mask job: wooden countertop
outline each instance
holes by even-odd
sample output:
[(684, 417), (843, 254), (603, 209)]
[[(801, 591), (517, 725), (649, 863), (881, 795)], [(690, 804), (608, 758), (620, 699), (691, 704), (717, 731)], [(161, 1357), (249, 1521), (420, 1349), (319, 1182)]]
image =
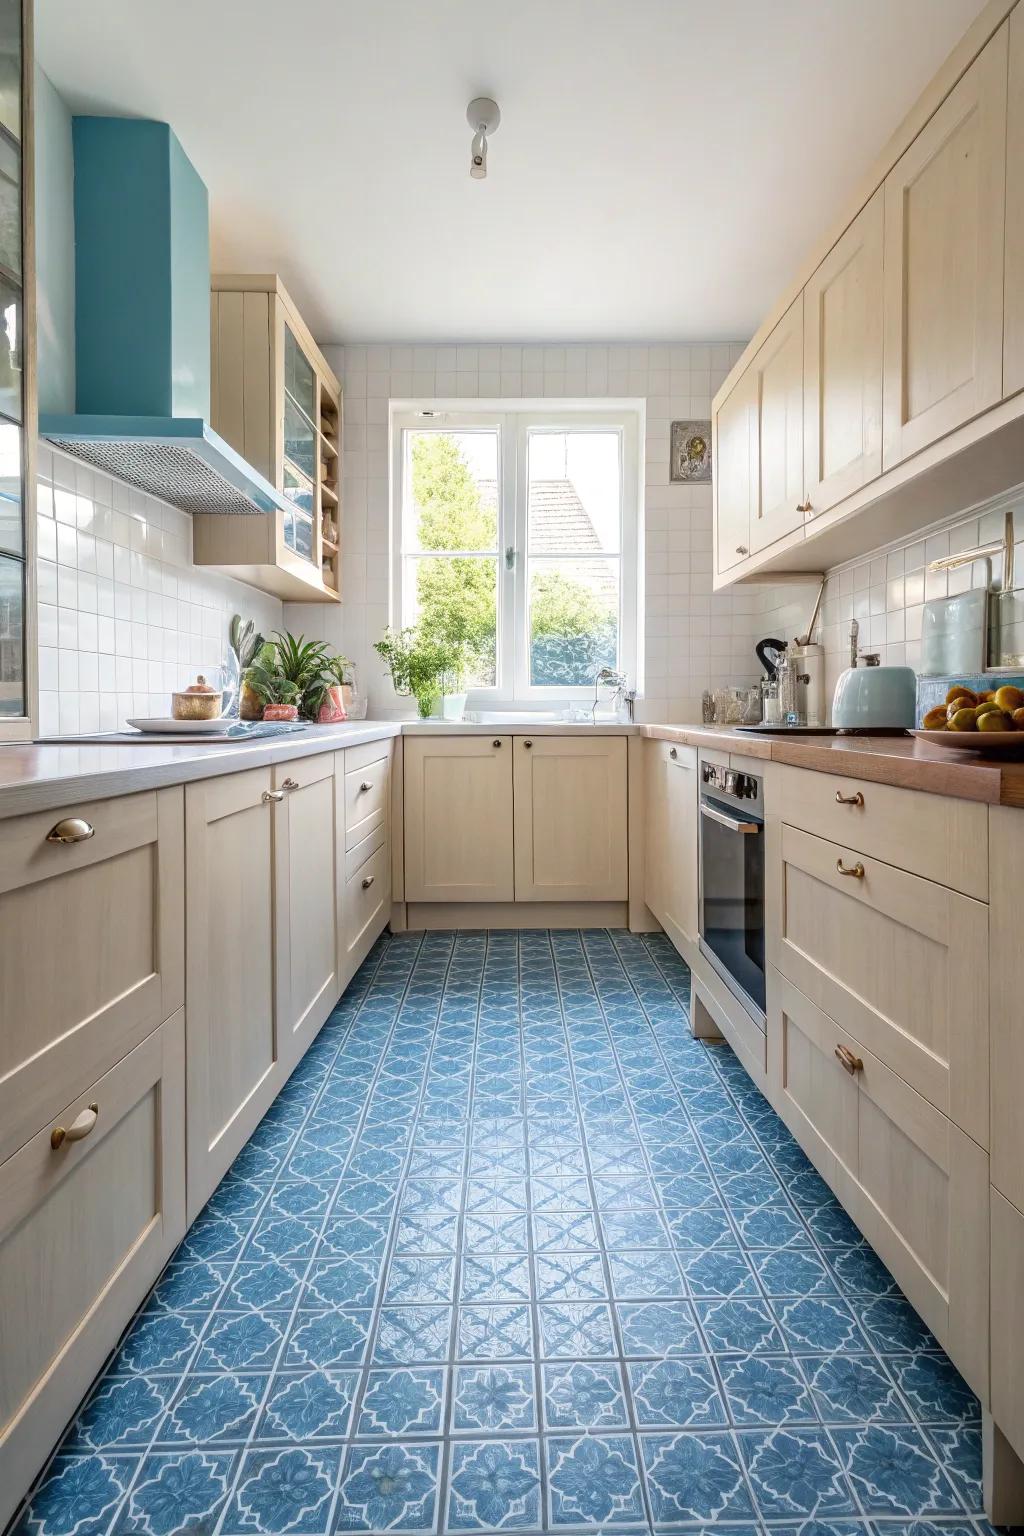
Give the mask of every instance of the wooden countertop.
[(640, 731), (642, 735), (794, 766), (979, 802), (1024, 808), (1024, 760), (1011, 761), (936, 748), (914, 737), (808, 737), (756, 736), (728, 727), (642, 725)]

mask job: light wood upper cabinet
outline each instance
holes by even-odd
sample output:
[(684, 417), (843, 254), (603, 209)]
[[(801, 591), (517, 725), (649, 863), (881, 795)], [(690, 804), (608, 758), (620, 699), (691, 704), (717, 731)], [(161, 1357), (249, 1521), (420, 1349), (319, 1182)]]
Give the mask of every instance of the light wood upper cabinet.
[(1024, 388), (1024, 12), (1019, 5), (1009, 19), (1009, 44), (1006, 155), (1006, 173), (1003, 394), (1008, 396)]
[(999, 401), (1002, 391), (1004, 194), (1005, 190), (1008, 27), (1004, 23), (885, 179), (885, 219), (883, 465), (887, 470)]
[(722, 573), (741, 563), (750, 553), (751, 529), (757, 507), (759, 467), (758, 438), (759, 381), (752, 367), (738, 381), (716, 415), (714, 426), (714, 461), (715, 549), (716, 571)]
[(337, 790), (333, 752), (278, 764), (273, 771), (275, 792), (284, 796), (273, 805), (275, 904), (275, 987), (280, 1048), (286, 1073), (296, 1064), (327, 1017), (342, 990), (338, 973), (336, 860), (342, 837), (342, 811)]
[(514, 806), (515, 900), (520, 901), (626, 900), (628, 892), (627, 841), (627, 745), (625, 737), (585, 737), (580, 735), (569, 736), (514, 737)]
[(404, 741), (405, 803), (405, 895), (408, 902), (451, 901), (511, 901), (514, 896), (512, 787), (512, 737), (409, 737)]
[(804, 479), (803, 384), (804, 347), (802, 298), (796, 299), (761, 348), (751, 366), (758, 378), (760, 440), (758, 486), (750, 533), (750, 551), (755, 554), (782, 537), (802, 527), (805, 515)]
[(185, 801), (187, 860), (186, 903), (187, 949), (188, 1219), (194, 1218), (275, 1097), (286, 1076), (287, 1050), (275, 1002), (275, 888), (273, 854), (272, 770), (256, 768), (186, 785)]
[(644, 743), (646, 848), (645, 853), (645, 900), (680, 952), (697, 945), (698, 897), (698, 794), (697, 749), (650, 739)]
[[(180, 1010), (71, 1100), (54, 1099), (47, 1124), (0, 1166), (0, 1480), (0, 1524), (7, 1520), (51, 1451), (121, 1333), (185, 1231), (185, 1108), (183, 1015)], [(76, 1133), (53, 1145), (57, 1128)]]
[(341, 386), (276, 275), (215, 275), (211, 280), (211, 425), (289, 502), (289, 510), (242, 516), (194, 516), (194, 562), (226, 568), (247, 582), (287, 600), (336, 602), (340, 585), (339, 517), (341, 426)]
[(823, 512), (881, 473), (882, 415), (883, 192), (880, 188), (815, 272), (804, 289), (804, 486), (809, 517)]
[[(53, 1110), (91, 1082), (181, 1006), (184, 994), (184, 929), (181, 892), (184, 854), (182, 790), (179, 786), (18, 817), (0, 824), (0, 1129), (0, 1161), (28, 1140)], [(50, 840), (62, 836), (78, 837), (73, 843)]]

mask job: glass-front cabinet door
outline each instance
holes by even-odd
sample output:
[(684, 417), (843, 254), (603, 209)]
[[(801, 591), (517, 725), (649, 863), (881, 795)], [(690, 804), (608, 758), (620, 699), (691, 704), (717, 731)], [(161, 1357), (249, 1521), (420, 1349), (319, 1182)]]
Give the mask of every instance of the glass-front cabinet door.
[(284, 465), (282, 489), (292, 508), (285, 516), (284, 543), (297, 554), (311, 561), (315, 559), (314, 522), (316, 514), (315, 481), (318, 449), (316, 429), (314, 425), (316, 405), (316, 374), (286, 322), (284, 329)]
[(25, 218), (23, 145), (25, 141), (27, 21), (31, 8), (20, 0), (0, 0), (0, 740), (28, 734), (29, 705), (26, 682), (26, 579), (25, 466), (27, 405), (24, 363), (26, 318)]

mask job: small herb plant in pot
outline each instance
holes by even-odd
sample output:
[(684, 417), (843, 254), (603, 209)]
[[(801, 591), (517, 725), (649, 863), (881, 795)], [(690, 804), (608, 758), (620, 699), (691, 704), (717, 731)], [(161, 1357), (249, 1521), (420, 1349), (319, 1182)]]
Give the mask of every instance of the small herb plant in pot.
[(351, 664), (347, 657), (337, 654), (325, 659), (316, 682), (309, 690), (306, 697), (309, 714), (320, 724), (338, 723), (347, 719), (348, 715), (343, 688), (350, 676)]
[(262, 704), (262, 716), (264, 720), (293, 721), (298, 718), (299, 689), (295, 682), (287, 677), (272, 658), (265, 662), (261, 657), (251, 665), (246, 674), (246, 683)]
[(422, 634), (413, 627), (396, 632), (389, 628), (373, 647), (387, 667), (397, 694), (415, 698), (420, 718), (429, 718), (439, 707), (446, 680), (459, 675), (463, 667), (463, 646), (458, 640)]

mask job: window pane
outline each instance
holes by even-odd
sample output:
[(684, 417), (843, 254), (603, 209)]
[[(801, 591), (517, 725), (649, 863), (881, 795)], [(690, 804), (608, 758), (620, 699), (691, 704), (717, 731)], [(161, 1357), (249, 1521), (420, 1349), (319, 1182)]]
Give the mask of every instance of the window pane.
[(469, 550), (494, 553), (497, 545), (498, 431), (454, 431), (418, 430), (407, 433), (407, 458), (406, 515), (403, 536), (405, 550)]
[(599, 667), (617, 664), (618, 641), (619, 565), (616, 559), (531, 559), (529, 572), (530, 676), (531, 686), (576, 686), (592, 684)]
[(9, 423), (0, 422), (0, 551), (20, 555), (24, 552), (24, 536), (21, 493), (22, 485), (21, 442), (21, 429)]
[(297, 512), (286, 512), (284, 516), (284, 543), (297, 554), (309, 560), (313, 559), (313, 525), (311, 519)]
[(22, 312), (20, 293), (0, 275), (0, 411), (15, 421), (22, 421), (23, 376), (21, 352), (22, 340), (21, 334)]
[(0, 717), (16, 717), (26, 714), (24, 691), (24, 597), (23, 592), (24, 570), (20, 561), (0, 556)]
[(0, 0), (0, 124), (14, 139), (21, 141), (21, 10), (19, 0)]
[(296, 506), (311, 516), (314, 505), (314, 495), (312, 482), (297, 472), (287, 461), (284, 466), (282, 488), (284, 496)]
[(536, 430), (529, 434), (529, 515), (528, 540), (530, 555), (601, 553), (617, 553), (620, 548), (620, 436), (614, 431), (547, 432)]
[(465, 684), (472, 687), (492, 687), (496, 681), (497, 590), (497, 560), (492, 557), (430, 557), (408, 560), (406, 590), (411, 609), (405, 616), (405, 624), (417, 624), (424, 633), (441, 638), (453, 635), (465, 637), (468, 654)]

